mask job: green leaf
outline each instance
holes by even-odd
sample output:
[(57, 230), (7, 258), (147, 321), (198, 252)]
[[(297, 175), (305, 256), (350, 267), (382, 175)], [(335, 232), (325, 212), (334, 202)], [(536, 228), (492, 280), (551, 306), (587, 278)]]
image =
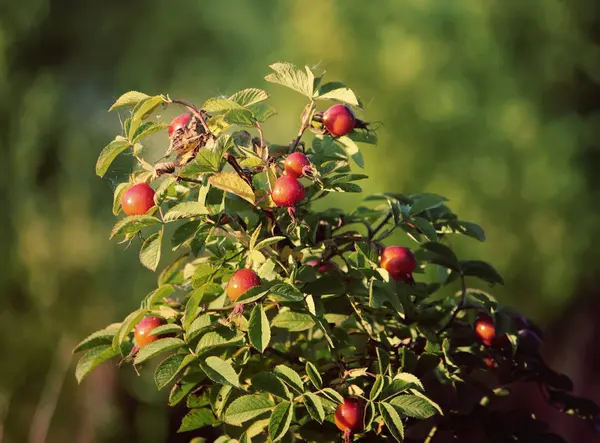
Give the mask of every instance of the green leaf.
[(227, 112), (224, 116), (225, 121), (231, 125), (235, 125), (247, 127), (251, 127), (255, 126), (256, 119), (254, 117), (251, 111), (246, 109), (232, 109)]
[(327, 398), (335, 403), (340, 404), (344, 403), (344, 399), (342, 395), (336, 391), (331, 388), (324, 388), (319, 392)]
[(136, 105), (141, 101), (148, 99), (150, 97), (146, 94), (136, 91), (128, 91), (119, 97), (115, 102), (109, 109), (109, 112), (119, 108), (128, 107), (132, 107)]
[(262, 249), (277, 243), (280, 241), (285, 239), (287, 237), (281, 236), (275, 236), (268, 238), (261, 241), (257, 244), (255, 245), (253, 249), (258, 250)]
[(189, 325), (186, 329), (186, 340), (188, 343), (192, 340), (201, 332), (208, 327), (212, 326), (213, 320), (211, 313), (205, 313), (194, 319)]
[(308, 361), (306, 363), (305, 370), (309, 379), (316, 389), (321, 389), (323, 383), (322, 378), (318, 370), (313, 363), (312, 363)]
[(276, 406), (270, 418), (268, 429), (271, 441), (278, 441), (288, 432), (293, 416), (293, 404), (288, 401), (283, 401)]
[(335, 139), (342, 144), (347, 154), (360, 168), (364, 168), (364, 160), (357, 145), (352, 139), (347, 136), (342, 136)]
[(142, 265), (152, 271), (156, 270), (160, 261), (161, 253), (162, 239), (163, 231), (161, 230), (157, 232), (152, 234), (144, 240), (140, 250), (139, 258)]
[(244, 336), (235, 331), (225, 327), (220, 327), (213, 331), (209, 331), (202, 336), (197, 345), (195, 351), (197, 355), (216, 347), (241, 346), (244, 342)]
[(322, 85), (315, 94), (313, 98), (329, 100), (336, 100), (354, 106), (359, 106), (359, 101), (355, 93), (344, 84), (340, 82), (329, 82)]
[(376, 400), (383, 388), (384, 384), (384, 377), (381, 375), (377, 375), (376, 379), (371, 388), (370, 394), (369, 395), (369, 399), (372, 401)]
[(398, 413), (393, 406), (387, 403), (383, 402), (379, 404), (379, 409), (385, 424), (394, 438), (399, 442), (403, 442), (404, 436), (404, 428), (402, 423), (401, 418)]
[(154, 122), (145, 122), (141, 125), (140, 125), (132, 137), (132, 143), (137, 143), (142, 139), (162, 130), (165, 130), (170, 126), (164, 123)]
[(457, 221), (457, 230), (461, 233), (468, 236), (472, 237), (478, 240), (483, 242), (486, 238), (485, 233), (482, 227), (474, 223), (470, 222), (462, 221)]
[(96, 174), (101, 177), (105, 175), (108, 169), (117, 156), (133, 145), (125, 138), (118, 135), (114, 140), (109, 143), (101, 152), (97, 160), (96, 167)]
[(292, 388), (300, 393), (304, 393), (304, 388), (302, 380), (300, 376), (297, 372), (290, 368), (282, 364), (276, 366), (273, 371), (277, 377), (278, 377)]
[(165, 338), (162, 338), (148, 344), (139, 350), (134, 360), (134, 364), (137, 365), (142, 363), (162, 353), (177, 349), (185, 345), (184, 341), (178, 338), (169, 337)]
[(247, 108), (253, 115), (256, 121), (263, 123), (273, 116), (277, 114), (276, 109), (272, 106), (268, 104), (264, 103), (259, 103), (261, 104), (256, 104), (252, 105)]
[(206, 408), (200, 409), (192, 409), (183, 417), (181, 425), (177, 432), (179, 433), (184, 432), (195, 430), (206, 426), (210, 426), (216, 423), (217, 421), (214, 415), (211, 410)]
[(211, 185), (217, 188), (231, 193), (236, 195), (253, 204), (255, 203), (255, 196), (253, 191), (249, 184), (233, 172), (221, 172), (210, 177), (209, 182)]
[(126, 217), (118, 221), (111, 230), (110, 237), (111, 239), (118, 235), (132, 235), (143, 229), (161, 224), (161, 222), (158, 218), (148, 215), (135, 215)]
[(172, 285), (168, 284), (169, 285), (164, 285), (151, 292), (146, 298), (144, 304), (145, 307), (150, 308), (157, 304), (162, 302), (165, 298), (170, 296), (175, 290)]
[(148, 312), (146, 309), (140, 309), (131, 313), (125, 318), (120, 327), (118, 333), (114, 336), (112, 344), (113, 349), (118, 350), (123, 342), (127, 337), (131, 331)]
[(265, 80), (269, 82), (285, 86), (303, 94), (309, 98), (312, 98), (313, 94), (313, 84), (314, 76), (310, 75), (306, 72), (299, 69), (291, 63), (278, 62), (269, 66), (275, 72), (270, 74), (265, 77)]
[(424, 218), (418, 217), (414, 217), (411, 221), (425, 236), (430, 242), (437, 242), (438, 240), (437, 233), (435, 228), (429, 221)]
[(246, 304), (260, 299), (266, 295), (269, 291), (269, 289), (262, 285), (251, 288), (246, 291), (236, 299), (236, 303), (240, 304), (241, 303)]
[(274, 295), (281, 299), (280, 301), (288, 301), (295, 302), (304, 300), (304, 295), (296, 288), (288, 284), (283, 283), (277, 284), (271, 287), (269, 291), (271, 295)]
[(198, 386), (198, 384), (206, 378), (204, 374), (196, 372), (187, 375), (182, 378), (176, 383), (173, 386), (169, 394), (169, 398), (168, 402), (169, 406), (174, 406), (181, 402), (188, 394)]
[(182, 255), (174, 260), (161, 271), (158, 277), (157, 282), (159, 287), (170, 286), (171, 284), (180, 285), (184, 282), (183, 270), (186, 264), (188, 259), (187, 255)]
[(437, 256), (438, 260), (434, 261), (435, 263), (460, 272), (461, 267), (458, 259), (454, 252), (447, 246), (440, 243), (434, 242), (429, 242), (422, 245), (422, 248), (434, 254), (434, 256)]
[(271, 337), (271, 332), (269, 322), (263, 308), (262, 304), (257, 304), (253, 309), (250, 316), (248, 334), (250, 342), (254, 348), (263, 353), (270, 341)]
[(174, 323), (170, 323), (161, 325), (153, 329), (147, 336), (158, 336), (158, 337), (162, 336), (171, 335), (171, 334), (176, 335), (180, 334), (182, 331), (182, 327)]
[(235, 101), (229, 98), (217, 97), (206, 100), (202, 107), (202, 108), (211, 113), (221, 113), (226, 112), (233, 109), (240, 109), (242, 106)]
[(228, 385), (239, 388), (239, 378), (232, 365), (230, 360), (225, 361), (218, 357), (212, 356), (207, 358), (204, 362), (201, 361), (200, 365), (202, 369), (210, 379), (219, 384)]
[(259, 103), (268, 99), (270, 95), (265, 91), (260, 89), (254, 88), (249, 88), (240, 91), (232, 95), (229, 99), (235, 102), (240, 106), (245, 107)]
[(77, 345), (73, 351), (75, 353), (94, 348), (103, 345), (110, 345), (112, 342), (114, 337), (118, 330), (119, 325), (115, 323), (114, 327), (108, 328), (94, 332), (83, 340)]
[(412, 374), (408, 373), (398, 373), (394, 378), (390, 384), (383, 389), (382, 394), (382, 398), (389, 400), (390, 398), (400, 394), (412, 388), (423, 390), (423, 386), (421, 382), (417, 377)]
[(286, 311), (282, 310), (272, 319), (272, 326), (282, 329), (286, 329), (290, 331), (295, 332), (306, 330), (312, 328), (315, 324), (313, 317), (307, 313), (301, 313), (288, 310)]
[(504, 280), (501, 275), (497, 272), (495, 268), (486, 262), (478, 260), (470, 260), (466, 261), (461, 261), (460, 264), (461, 267), (465, 276), (472, 276), (477, 277), (484, 281), (494, 284), (498, 283), (500, 284), (504, 284)]
[(322, 423), (325, 417), (325, 412), (320, 398), (314, 394), (308, 392), (303, 395), (303, 401), (305, 405), (307, 410), (312, 418), (316, 420), (320, 423)]
[(185, 355), (181, 354), (173, 354), (165, 359), (156, 367), (154, 375), (154, 379), (157, 389), (160, 390), (162, 389), (170, 383), (180, 371), (182, 369), (181, 365), (186, 357)]
[(270, 393), (282, 398), (286, 399), (290, 398), (290, 393), (287, 387), (276, 375), (271, 372), (261, 372), (252, 377), (251, 381), (253, 389)]
[(116, 188), (113, 195), (113, 205), (112, 209), (114, 215), (118, 215), (120, 211), (122, 196), (132, 184), (128, 182), (124, 183), (120, 183)]
[(412, 395), (399, 395), (388, 402), (395, 407), (400, 414), (410, 417), (420, 419), (426, 419), (436, 414), (437, 411), (430, 401), (425, 398)]
[(170, 208), (164, 216), (164, 221), (169, 222), (180, 219), (185, 218), (195, 217), (208, 214), (209, 212), (207, 208), (202, 203), (198, 202), (182, 202)]
[(271, 411), (274, 407), (274, 403), (264, 396), (256, 394), (257, 395), (244, 395), (234, 400), (229, 406), (225, 412), (224, 416), (224, 420), (231, 425), (240, 426), (245, 422), (253, 419), (267, 412)]
[(444, 204), (447, 200), (446, 198), (435, 194), (423, 194), (419, 196), (412, 199), (416, 200), (411, 206), (409, 211), (410, 215), (416, 215), (427, 210), (435, 208), (440, 206)]
[(82, 356), (79, 360), (76, 367), (75, 374), (78, 383), (81, 383), (88, 374), (99, 365), (107, 360), (112, 358), (118, 355), (119, 351), (114, 349), (109, 345), (102, 345), (92, 349)]
[(131, 124), (128, 135), (128, 137), (132, 140), (134, 135), (145, 119), (161, 104), (165, 103), (164, 98), (160, 96), (153, 96), (146, 99), (138, 104), (133, 111), (133, 114), (131, 118)]

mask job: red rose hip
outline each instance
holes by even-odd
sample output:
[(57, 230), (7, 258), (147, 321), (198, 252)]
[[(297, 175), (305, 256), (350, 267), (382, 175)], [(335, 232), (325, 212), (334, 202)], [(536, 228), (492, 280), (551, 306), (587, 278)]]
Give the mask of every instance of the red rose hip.
[(335, 137), (344, 136), (352, 132), (356, 124), (356, 119), (352, 110), (347, 105), (337, 104), (332, 106), (324, 112), (322, 119), (323, 124), (329, 133)]
[(485, 346), (489, 347), (493, 345), (496, 338), (496, 333), (494, 324), (493, 320), (489, 315), (485, 314), (480, 314), (477, 318), (474, 325), (475, 329), (475, 333), (478, 338)]
[(250, 269), (241, 269), (234, 273), (228, 282), (226, 289), (227, 296), (234, 302), (241, 295), (248, 290), (261, 284), (261, 281), (258, 275)]
[(272, 191), (272, 198), (276, 206), (293, 207), (305, 198), (305, 191), (303, 186), (295, 177), (289, 176), (282, 176), (275, 181)]
[(304, 168), (310, 166), (310, 162), (307, 156), (300, 152), (295, 152), (286, 157), (284, 164), (284, 170), (286, 174), (291, 177), (299, 178), (304, 175)]
[(346, 433), (353, 433), (361, 431), (363, 428), (364, 412), (364, 405), (363, 401), (357, 398), (352, 397), (344, 399), (344, 402), (338, 406), (335, 412), (334, 417), (335, 424), (340, 430)]
[(139, 322), (135, 328), (134, 335), (136, 345), (140, 348), (142, 348), (148, 344), (157, 340), (161, 337), (157, 335), (149, 335), (153, 330), (162, 325), (166, 324), (166, 320), (160, 317), (150, 316), (146, 317)]
[(151, 208), (155, 206), (154, 199), (155, 192), (149, 184), (145, 183), (138, 183), (130, 187), (123, 195), (121, 201), (121, 206), (126, 215), (144, 215)]
[(315, 258), (316, 259), (311, 259), (306, 262), (306, 265), (317, 268), (317, 272), (321, 274), (331, 271), (337, 270), (337, 266), (334, 263), (330, 262), (321, 262), (319, 259)]
[(173, 134), (175, 132), (186, 127), (189, 123), (192, 117), (192, 114), (182, 114), (173, 118), (168, 128), (168, 135), (170, 138)]
[(385, 248), (381, 256), (380, 264), (382, 268), (386, 269), (389, 273), (392, 279), (396, 281), (403, 280), (408, 276), (416, 269), (417, 263), (415, 258), (409, 248), (397, 246), (391, 246)]

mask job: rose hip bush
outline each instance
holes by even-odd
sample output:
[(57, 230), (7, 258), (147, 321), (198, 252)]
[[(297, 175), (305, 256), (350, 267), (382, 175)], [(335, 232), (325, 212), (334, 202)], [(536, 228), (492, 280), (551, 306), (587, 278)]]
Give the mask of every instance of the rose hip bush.
[[(157, 272), (166, 248), (178, 255), (158, 272), (157, 286), (127, 318), (87, 337), (74, 350), (83, 353), (75, 372), (79, 382), (101, 363), (114, 358), (118, 364), (153, 370), (156, 389), (169, 391), (164, 398), (172, 406), (184, 401), (189, 409), (178, 431), (198, 435), (203, 427), (219, 427), (219, 442), (381, 440), (432, 441), (563, 441), (529, 412), (505, 407), (514, 382), (534, 382), (550, 404), (567, 413), (593, 420), (599, 410), (593, 402), (572, 395), (571, 379), (548, 368), (538, 352), (542, 334), (532, 322), (498, 303), (486, 289), (504, 280), (490, 264), (477, 259), (458, 257), (450, 246), (456, 235), (485, 241), (483, 228), (456, 215), (441, 195), (386, 193), (360, 198), (363, 162), (359, 144), (373, 150), (377, 140), (373, 125), (361, 119), (361, 103), (353, 91), (339, 81), (325, 82), (322, 73), (277, 62), (265, 80), (294, 89), (308, 100), (297, 122), (289, 122), (290, 131), (300, 127), (291, 143), (276, 144), (263, 132), (263, 123), (276, 114), (264, 89), (250, 89), (206, 100), (201, 107), (163, 95), (151, 96), (133, 91), (122, 95), (111, 108), (127, 110), (122, 132), (101, 153), (96, 166), (97, 175), (104, 176), (115, 157), (126, 151), (136, 160), (128, 181), (115, 186), (113, 212), (124, 212), (109, 234), (129, 246), (139, 245), (139, 258), (144, 267)], [(313, 203), (333, 193), (355, 192), (357, 205), (350, 213), (334, 208), (316, 210)], [(164, 143), (166, 161), (151, 163), (143, 146), (147, 136), (156, 134)], [(402, 231), (409, 247), (389, 244), (389, 236)], [(165, 107), (179, 114), (170, 124), (157, 116)]]

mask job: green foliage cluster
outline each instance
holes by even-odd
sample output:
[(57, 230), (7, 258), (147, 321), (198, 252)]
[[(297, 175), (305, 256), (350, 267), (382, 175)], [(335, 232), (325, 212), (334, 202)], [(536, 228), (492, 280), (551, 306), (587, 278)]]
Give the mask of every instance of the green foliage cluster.
[[(345, 136), (333, 137), (319, 123), (318, 105), (334, 100), (359, 109), (363, 106), (355, 93), (342, 82), (324, 82), (324, 72), (276, 62), (266, 80), (298, 92), (308, 101), (300, 116), (300, 130), (290, 144), (271, 144), (262, 125), (276, 114), (266, 91), (254, 88), (206, 100), (200, 109), (186, 101), (132, 91), (121, 96), (110, 109), (130, 109), (120, 134), (102, 150), (96, 165), (96, 174), (104, 176), (117, 156), (129, 151), (137, 160), (128, 180), (115, 188), (113, 211), (118, 216), (122, 196), (133, 183), (152, 183), (156, 204), (144, 214), (121, 217), (109, 234), (131, 247), (140, 239), (139, 260), (147, 269), (158, 271), (164, 247), (181, 254), (158, 273), (157, 288), (144, 297), (139, 308), (122, 320), (90, 335), (75, 348), (83, 353), (75, 372), (80, 383), (95, 367), (114, 357), (137, 368), (156, 360), (154, 379), (158, 390), (170, 387), (168, 402), (171, 407), (185, 401), (190, 411), (182, 420), (180, 433), (218, 425), (224, 430), (220, 441), (329, 441), (340, 437), (334, 425), (336, 411), (346, 397), (359, 397), (365, 404), (361, 431), (344, 439), (428, 441), (439, 431), (461, 438), (465, 421), (477, 423), (483, 434), (508, 441), (562, 441), (532, 416), (522, 411), (498, 411), (498, 406), (516, 381), (538, 382), (552, 405), (587, 419), (595, 418), (599, 408), (587, 400), (573, 396), (571, 380), (549, 368), (537, 351), (537, 327), (514, 311), (498, 304), (490, 293), (471, 284), (503, 284), (502, 276), (486, 261), (459, 258), (451, 246), (451, 238), (464, 235), (483, 242), (486, 236), (480, 225), (460, 219), (447, 205), (447, 198), (431, 193), (370, 195), (350, 212), (334, 208), (316, 210), (313, 203), (334, 193), (361, 193), (357, 182), (368, 177), (353, 170), (365, 167), (359, 144), (374, 145), (378, 141), (371, 124), (363, 122)], [(308, 154), (312, 172), (302, 179), (306, 197), (291, 208), (278, 207), (270, 196), (286, 155), (299, 150)], [(166, 154), (176, 156), (171, 162), (153, 164), (145, 158), (145, 138), (169, 127), (153, 117), (160, 107), (181, 106), (192, 115), (192, 124), (172, 135)], [(413, 275), (396, 281), (380, 261), (383, 243), (398, 230), (412, 238), (418, 266)], [(262, 282), (231, 300), (225, 287), (234, 273), (243, 268), (253, 269)], [(131, 335), (140, 321), (151, 314), (167, 321), (150, 333), (156, 340), (139, 347)], [(487, 343), (473, 331), (474, 320), (490, 315), (497, 340)], [(458, 293), (445, 297), (440, 290), (458, 285)], [(316, 258), (319, 264), (335, 264), (324, 271), (307, 261)], [(309, 128), (315, 133), (309, 145), (301, 140)]]

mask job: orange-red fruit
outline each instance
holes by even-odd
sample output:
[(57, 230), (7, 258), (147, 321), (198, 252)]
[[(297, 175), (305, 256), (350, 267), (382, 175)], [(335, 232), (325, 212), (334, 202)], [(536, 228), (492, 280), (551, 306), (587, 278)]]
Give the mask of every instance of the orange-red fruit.
[(323, 124), (329, 133), (335, 137), (344, 136), (353, 131), (356, 123), (356, 119), (352, 110), (347, 105), (337, 104), (332, 106), (324, 112), (322, 119)]
[(161, 337), (157, 335), (150, 336), (149, 335), (153, 330), (159, 326), (166, 324), (166, 320), (160, 317), (150, 316), (141, 320), (136, 326), (134, 333), (135, 342), (138, 347), (142, 348), (148, 344), (157, 340)]
[(381, 262), (381, 267), (387, 270), (393, 280), (403, 280), (415, 270), (417, 265), (416, 259), (412, 253), (408, 248), (397, 246), (390, 246), (385, 248), (382, 254), (380, 264)]
[(476, 334), (478, 338), (484, 345), (489, 347), (493, 345), (496, 338), (496, 333), (494, 324), (493, 320), (489, 315), (485, 314), (480, 314), (477, 318), (474, 325)]
[(305, 191), (303, 186), (295, 177), (289, 176), (282, 176), (275, 181), (272, 191), (272, 199), (277, 206), (292, 207), (303, 200), (305, 197)]
[(233, 302), (241, 295), (248, 290), (261, 284), (261, 281), (258, 275), (250, 269), (242, 269), (235, 272), (230, 279), (227, 285), (226, 290), (227, 295)]
[(287, 175), (292, 177), (299, 178), (303, 176), (303, 171), (304, 167), (310, 166), (310, 162), (307, 156), (301, 152), (295, 152), (289, 155), (288, 155), (284, 163), (284, 170)]
[(155, 191), (153, 190), (151, 186), (146, 183), (138, 183), (130, 187), (123, 195), (121, 201), (121, 206), (126, 215), (142, 215), (155, 205), (154, 200)]
[(490, 356), (486, 356), (484, 359), (484, 362), (485, 366), (492, 370), (498, 369), (499, 366), (497, 362), (494, 358)]
[(177, 116), (173, 118), (168, 128), (168, 136), (171, 137), (173, 133), (180, 129), (182, 129), (186, 127), (190, 121), (193, 115), (189, 114), (182, 114)]
[(335, 264), (331, 262), (326, 262), (322, 263), (319, 259), (315, 258), (316, 259), (307, 260), (306, 265), (314, 267), (317, 267), (317, 272), (321, 274), (326, 273), (326, 272), (336, 270), (337, 268)]
[(345, 432), (349, 431), (351, 433), (358, 432), (363, 429), (364, 413), (364, 405), (363, 401), (357, 398), (352, 397), (344, 399), (344, 402), (338, 406), (335, 412), (334, 417), (335, 424), (341, 431)]

